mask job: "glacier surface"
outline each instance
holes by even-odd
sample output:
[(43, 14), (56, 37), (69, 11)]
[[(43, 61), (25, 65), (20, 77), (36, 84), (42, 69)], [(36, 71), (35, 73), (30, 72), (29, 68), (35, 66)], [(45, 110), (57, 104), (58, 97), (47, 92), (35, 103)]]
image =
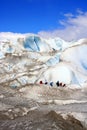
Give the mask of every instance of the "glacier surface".
[(65, 83), (68, 85), (73, 84), (77, 84), (81, 86), (87, 83), (87, 59), (86, 55), (87, 49), (87, 39), (81, 39), (78, 41), (70, 41), (72, 42), (65, 41), (59, 38), (55, 38), (43, 39), (40, 37), (36, 35), (32, 34), (22, 34), (4, 33), (0, 33), (0, 75), (1, 73), (0, 80), (0, 84), (5, 83), (3, 84), (7, 84), (10, 86), (23, 86), (30, 83), (37, 83), (41, 80), (50, 82), (53, 80), (54, 84), (58, 81)]

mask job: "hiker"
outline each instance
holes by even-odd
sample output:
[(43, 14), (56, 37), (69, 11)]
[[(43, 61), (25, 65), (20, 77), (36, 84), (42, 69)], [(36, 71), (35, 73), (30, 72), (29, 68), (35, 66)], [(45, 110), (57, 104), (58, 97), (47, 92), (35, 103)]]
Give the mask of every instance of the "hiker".
[(62, 86), (62, 82), (58, 84), (60, 85), (59, 86), (63, 87)]
[(45, 82), (45, 85), (49, 84), (47, 83), (49, 82)]
[(62, 87), (65, 87), (67, 85), (65, 84), (64, 83)]
[(57, 87), (59, 87), (59, 81), (56, 82)]
[(43, 84), (43, 82), (41, 81), (38, 83)]
[(53, 86), (53, 82), (50, 82), (50, 86)]

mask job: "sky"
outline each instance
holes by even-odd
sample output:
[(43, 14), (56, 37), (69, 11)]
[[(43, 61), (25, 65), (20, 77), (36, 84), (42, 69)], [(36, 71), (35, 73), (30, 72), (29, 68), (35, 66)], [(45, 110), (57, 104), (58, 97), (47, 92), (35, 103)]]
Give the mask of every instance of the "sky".
[(87, 0), (0, 0), (0, 32), (4, 32), (23, 33), (34, 33), (39, 35), (43, 37), (59, 37), (64, 39), (67, 40), (77, 39), (82, 38), (87, 36)]

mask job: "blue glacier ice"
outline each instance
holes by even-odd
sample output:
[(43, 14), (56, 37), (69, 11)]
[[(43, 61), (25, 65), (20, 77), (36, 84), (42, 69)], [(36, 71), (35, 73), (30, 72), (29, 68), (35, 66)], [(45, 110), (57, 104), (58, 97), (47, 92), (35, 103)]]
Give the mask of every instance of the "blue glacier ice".
[(44, 42), (39, 38), (41, 37), (35, 36), (30, 36), (26, 37), (26, 38), (24, 42), (24, 48), (31, 51), (36, 51), (37, 52), (41, 51), (45, 51), (49, 50), (49, 46)]
[(35, 51), (39, 51), (39, 46), (38, 48), (36, 42), (35, 37), (31, 36), (27, 38), (26, 38), (24, 42), (24, 47), (29, 50)]
[(81, 64), (84, 69), (87, 70), (87, 62), (85, 61), (81, 61)]
[(60, 53), (57, 54), (48, 60), (46, 63), (48, 66), (52, 66), (58, 64), (60, 60)]
[(14, 49), (12, 47), (8, 47), (7, 49), (7, 53), (13, 53)]
[(52, 38), (48, 39), (48, 42), (51, 47), (55, 50), (62, 51), (67, 48), (68, 48), (68, 46), (72, 43), (64, 41), (63, 39), (58, 38), (50, 39)]
[(4, 58), (4, 54), (0, 51), (0, 59)]

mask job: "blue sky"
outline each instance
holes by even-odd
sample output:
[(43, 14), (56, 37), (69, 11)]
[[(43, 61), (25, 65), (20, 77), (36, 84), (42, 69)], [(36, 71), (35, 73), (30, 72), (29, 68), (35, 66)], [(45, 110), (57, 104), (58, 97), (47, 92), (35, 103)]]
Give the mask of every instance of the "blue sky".
[[(71, 16), (73, 20), (75, 18), (79, 15), (79, 16), (86, 13), (87, 11), (87, 0), (0, 0), (0, 32), (8, 32), (25, 33), (39, 33), (40, 35), (40, 32), (51, 32), (55, 30), (60, 30), (66, 28), (66, 21), (70, 21), (69, 20)], [(67, 24), (71, 24), (70, 22)], [(81, 13), (82, 11), (82, 14)]]

